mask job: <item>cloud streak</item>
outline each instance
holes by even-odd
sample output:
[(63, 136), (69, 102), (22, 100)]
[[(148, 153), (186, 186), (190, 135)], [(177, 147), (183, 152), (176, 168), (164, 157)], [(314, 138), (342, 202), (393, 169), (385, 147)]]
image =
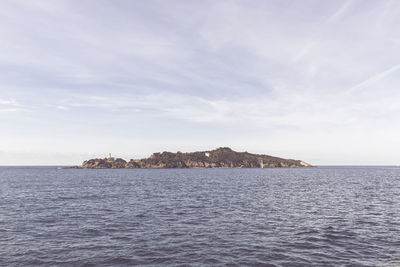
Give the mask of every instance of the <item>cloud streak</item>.
[(0, 113), (12, 113), (22, 111), (24, 110), (24, 106), (19, 103), (13, 99), (0, 99)]
[(346, 1), (344, 1), (344, 3), (326, 20), (326, 23), (332, 23), (336, 21), (342, 17), (346, 12), (348, 12), (354, 1), (348, 0)]
[(367, 79), (348, 89), (347, 93), (350, 94), (354, 93), (360, 90), (364, 89), (373, 85), (377, 83), (393, 73), (394, 73), (400, 69), (400, 64), (399, 64), (381, 72), (375, 74), (371, 76)]

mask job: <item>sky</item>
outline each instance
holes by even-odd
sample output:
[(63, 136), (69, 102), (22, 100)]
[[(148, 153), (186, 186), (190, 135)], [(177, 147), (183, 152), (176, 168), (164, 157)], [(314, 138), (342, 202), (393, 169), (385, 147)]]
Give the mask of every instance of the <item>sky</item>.
[(1, 0), (0, 5), (0, 165), (59, 165), (80, 164), (84, 159), (112, 155), (126, 159), (146, 157), (157, 151), (188, 152), (227, 146), (235, 150), (303, 160), (315, 165), (400, 165), (400, 0), (337, 0), (333, 1), (305, 0), (161, 0), (157, 1), (87, 0), (80, 1), (66, 0)]

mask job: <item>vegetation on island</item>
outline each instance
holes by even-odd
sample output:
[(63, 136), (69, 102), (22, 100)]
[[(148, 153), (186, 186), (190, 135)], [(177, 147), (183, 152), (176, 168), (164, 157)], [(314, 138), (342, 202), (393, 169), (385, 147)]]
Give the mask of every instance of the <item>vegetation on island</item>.
[(111, 157), (100, 159), (91, 159), (83, 162), (81, 167), (79, 166), (69, 167), (72, 168), (86, 168), (90, 169), (117, 168), (265, 168), (288, 167), (310, 167), (311, 165), (300, 160), (286, 159), (267, 155), (253, 154), (246, 152), (237, 152), (227, 147), (222, 147), (214, 150), (197, 152), (185, 153), (180, 152), (174, 153), (170, 152), (154, 153), (149, 158), (137, 159), (132, 159), (128, 162), (123, 159)]

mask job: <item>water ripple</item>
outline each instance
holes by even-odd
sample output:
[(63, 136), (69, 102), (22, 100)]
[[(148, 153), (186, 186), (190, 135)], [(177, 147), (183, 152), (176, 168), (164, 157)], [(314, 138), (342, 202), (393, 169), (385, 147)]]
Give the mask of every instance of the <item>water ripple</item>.
[(22, 168), (0, 167), (0, 266), (127, 266), (131, 265), (170, 266), (204, 265), (223, 266), (400, 266), (400, 168), (390, 167), (335, 167), (291, 169), (219, 169), (155, 170), (60, 170), (56, 168)]

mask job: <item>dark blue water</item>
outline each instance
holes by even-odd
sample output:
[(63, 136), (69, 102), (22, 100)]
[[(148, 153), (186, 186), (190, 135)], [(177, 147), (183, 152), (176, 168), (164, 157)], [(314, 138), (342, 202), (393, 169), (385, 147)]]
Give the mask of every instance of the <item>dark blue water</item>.
[(154, 265), (183, 266), (189, 265), (236, 266), (250, 265), (271, 266), (400, 266), (400, 167), (327, 167), (292, 169), (180, 169), (142, 170), (138, 169), (88, 170), (62, 169), (43, 167), (37, 168), (0, 167), (0, 266), (55, 265), (78, 266)]

